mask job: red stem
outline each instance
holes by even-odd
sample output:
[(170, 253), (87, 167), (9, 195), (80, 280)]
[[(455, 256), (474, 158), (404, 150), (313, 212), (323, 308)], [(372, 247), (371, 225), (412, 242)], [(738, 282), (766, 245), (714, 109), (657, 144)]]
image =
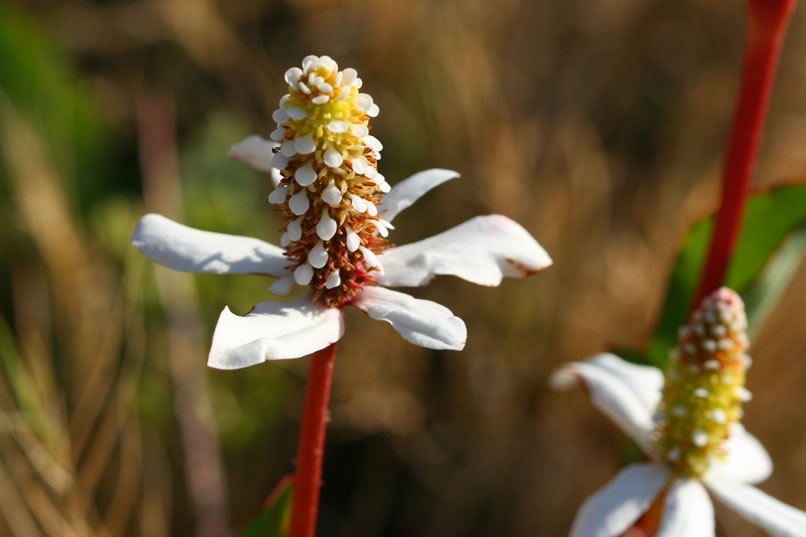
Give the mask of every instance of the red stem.
[(301, 428), (297, 452), (297, 465), (294, 481), (293, 503), (288, 537), (313, 537), (316, 524), (322, 468), (328, 402), (336, 347), (335, 343), (317, 352), (312, 357), (307, 382)]
[(729, 144), (726, 151), (722, 180), (721, 204), (717, 214), (715, 227), (709, 247), (707, 260), (692, 307), (696, 307), (704, 297), (722, 285), (738, 236), (750, 187), (751, 176), (755, 166), (759, 145), (783, 38), (795, 0), (748, 0), (749, 23), (739, 92)]

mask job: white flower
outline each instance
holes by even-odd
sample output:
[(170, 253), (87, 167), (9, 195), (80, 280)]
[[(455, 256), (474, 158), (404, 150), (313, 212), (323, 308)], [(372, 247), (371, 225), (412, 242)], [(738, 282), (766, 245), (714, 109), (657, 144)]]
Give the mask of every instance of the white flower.
[[(580, 383), (585, 386), (594, 405), (640, 445), (652, 462), (632, 464), (621, 471), (611, 482), (588, 499), (577, 513), (570, 533), (570, 537), (617, 537), (631, 527), (664, 492), (662, 517), (656, 537), (711, 537), (715, 535), (713, 508), (705, 487), (723, 503), (776, 537), (806, 537), (806, 514), (771, 497), (751, 485), (764, 481), (772, 471), (772, 462), (762, 445), (737, 422), (727, 423), (725, 413), (706, 408), (694, 417), (704, 403), (663, 405), (679, 396), (677, 388), (663, 392), (664, 386), (676, 383), (656, 368), (631, 364), (611, 354), (598, 354), (584, 361), (566, 364), (552, 375), (551, 384), (560, 390)], [(695, 428), (689, 440), (673, 446), (672, 440), (663, 438), (664, 431), (671, 429), (674, 420), (704, 428), (729, 426), (729, 436), (710, 449), (706, 445), (709, 438), (705, 431)], [(700, 454), (708, 455), (704, 472), (694, 475), (686, 473), (700, 462)], [(680, 342), (692, 337), (693, 330), (683, 329)], [(675, 357), (671, 368), (678, 376), (683, 369), (674, 367), (679, 358)], [(655, 412), (668, 408), (671, 416), (658, 416)], [(713, 373), (699, 372), (697, 379)], [(738, 408), (730, 401), (730, 409)]]
[[(518, 224), (504, 216), (491, 215), (474, 218), (454, 228), (425, 240), (386, 250), (377, 256), (384, 273), (374, 275), (378, 283), (387, 286), (423, 286), (437, 275), (453, 275), (481, 285), (496, 286), (504, 276), (520, 277), (542, 270), (551, 264), (551, 259), (535, 240)], [(223, 369), (243, 368), (269, 360), (301, 357), (317, 351), (338, 340), (343, 334), (344, 326), (341, 308), (331, 308), (306, 296), (290, 302), (270, 301), (259, 303), (243, 318), (224, 308), (216, 326), (208, 362), (211, 367)], [(283, 249), (257, 239), (198, 230), (182, 225), (157, 214), (150, 214), (141, 218), (130, 241), (142, 254), (167, 267), (185, 272), (223, 274), (248, 273), (276, 277), (288, 284), (290, 262)], [(367, 285), (348, 303), (365, 311), (369, 316), (389, 323), (408, 341), (428, 348), (461, 350), (466, 338), (466, 325), (446, 308), (434, 302), (420, 299), (376, 285)], [(418, 173), (397, 185), (385, 197), (380, 208), (389, 222), (433, 187), (459, 176), (454, 172), (438, 168)], [(261, 163), (265, 156), (255, 155)]]

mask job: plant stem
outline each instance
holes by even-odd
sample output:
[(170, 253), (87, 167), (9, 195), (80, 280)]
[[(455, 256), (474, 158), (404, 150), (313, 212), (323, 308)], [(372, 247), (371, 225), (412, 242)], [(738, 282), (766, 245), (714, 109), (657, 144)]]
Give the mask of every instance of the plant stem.
[(322, 468), (328, 403), (336, 345), (335, 343), (317, 352), (312, 357), (306, 387), (303, 413), (297, 453), (297, 466), (295, 476), (291, 518), (288, 537), (313, 537), (316, 524)]
[(717, 213), (716, 222), (710, 244), (706, 263), (692, 309), (707, 295), (722, 285), (739, 233), (755, 164), (771, 91), (784, 35), (795, 0), (748, 0), (749, 23), (740, 86), (729, 143), (726, 151), (722, 179), (721, 204)]

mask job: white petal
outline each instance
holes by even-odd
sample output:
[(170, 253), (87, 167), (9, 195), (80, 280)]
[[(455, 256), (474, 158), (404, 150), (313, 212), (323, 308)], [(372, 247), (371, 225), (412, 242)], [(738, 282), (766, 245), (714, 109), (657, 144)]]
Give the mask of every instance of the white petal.
[(382, 263), (388, 268), (381, 284), (391, 286), (419, 286), (427, 284), (437, 275), (454, 275), (477, 284), (492, 286), (498, 285), (504, 276), (513, 277), (527, 276), (548, 267), (552, 262), (550, 257), (525, 229), (507, 217), (496, 215), (489, 215), (474, 218), (449, 230), (424, 240), (387, 250), (382, 255)]
[(280, 151), (282, 155), (288, 158), (293, 157), (296, 153), (295, 144), (294, 140), (287, 140), (281, 144), (281, 148)]
[(352, 68), (347, 68), (342, 71), (344, 84), (349, 85), (356, 79), (357, 75), (357, 71)]
[(298, 216), (302, 215), (306, 212), (309, 207), (310, 203), (307, 194), (305, 190), (301, 190), (301, 191), (291, 197), (288, 204), (290, 209), (292, 213)]
[(327, 166), (332, 168), (336, 168), (340, 167), (343, 162), (343, 158), (341, 154), (336, 150), (330, 147), (325, 153), (323, 157), (324, 162)]
[(310, 251), (307, 258), (310, 265), (314, 268), (318, 269), (324, 267), (327, 262), (329, 256), (327, 251), (325, 250), (321, 241), (319, 241)]
[(290, 222), (287, 226), (286, 232), (288, 237), (290, 241), (299, 241), (302, 235), (301, 223), (304, 217), (300, 217)]
[(203, 231), (188, 227), (156, 214), (148, 214), (141, 218), (136, 227), (131, 238), (131, 243), (145, 256), (169, 268), (185, 272), (222, 274), (231, 273), (242, 273), (265, 274), (275, 276), (283, 275), (288, 262), (283, 249), (254, 238)]
[(312, 165), (312, 161), (309, 161), (304, 165), (297, 169), (295, 173), (295, 180), (299, 185), (304, 187), (308, 186), (314, 182), (317, 178), (317, 174)]
[(282, 174), (281, 174), (280, 170), (277, 169), (272, 167), (270, 171), (272, 184), (275, 188), (279, 185), (283, 178)]
[(351, 130), (354, 135), (359, 138), (362, 138), (368, 135), (369, 131), (366, 125), (362, 123), (351, 124)]
[(269, 172), (272, 168), (271, 163), (273, 155), (272, 149), (279, 144), (266, 140), (257, 135), (251, 135), (240, 142), (233, 145), (230, 149), (227, 158), (241, 160), (246, 162), (258, 170)]
[(337, 222), (332, 218), (330, 216), (326, 208), (321, 213), (320, 219), (316, 227), (316, 231), (319, 238), (325, 241), (330, 240), (336, 233), (338, 226)]
[(677, 479), (670, 486), (666, 496), (659, 529), (654, 537), (715, 537), (715, 528), (713, 506), (705, 489), (699, 481), (694, 479), (685, 480)]
[(773, 469), (773, 464), (769, 455), (763, 446), (752, 434), (748, 433), (742, 425), (737, 423), (731, 427), (730, 437), (721, 445), (728, 452), (725, 460), (716, 460), (712, 465), (711, 473), (727, 477), (745, 483), (756, 484), (768, 478)]
[(345, 121), (341, 120), (331, 120), (327, 126), (328, 130), (334, 133), (343, 133), (347, 131), (350, 125)]
[(367, 212), (369, 216), (377, 216), (378, 212), (378, 211), (377, 207), (370, 201), (366, 201), (367, 207)]
[(257, 304), (250, 313), (243, 317), (235, 315), (227, 307), (222, 311), (215, 329), (207, 365), (219, 369), (236, 369), (251, 366), (268, 360), (298, 358), (322, 349), (335, 342), (343, 335), (344, 328), (342, 314), (338, 309), (311, 302), (309, 296), (289, 302), (268, 301)]
[(382, 142), (372, 135), (368, 135), (362, 138), (362, 142), (368, 147), (377, 152), (380, 152), (383, 148)]
[(359, 245), (359, 249), (363, 255), (365, 266), (372, 268), (380, 268), (381, 264), (378, 262), (378, 258), (374, 252), (369, 249)]
[(379, 114), (379, 106), (376, 104), (374, 102), (366, 112), (369, 117), (377, 117)]
[(326, 104), (329, 100), (331, 98), (327, 95), (319, 95), (311, 99), (311, 102), (318, 105), (322, 105)]
[(290, 274), (277, 280), (268, 288), (269, 292), (273, 293), (277, 295), (287, 295), (293, 287), (295, 283), (293, 276)]
[(272, 158), (270, 164), (273, 167), (281, 170), (287, 167), (289, 158), (281, 153), (275, 153)]
[(373, 103), (373, 99), (369, 94), (363, 93), (359, 93), (355, 99), (355, 104), (358, 109), (365, 112), (370, 108)]
[(569, 537), (616, 537), (624, 533), (647, 510), (666, 483), (668, 471), (660, 465), (648, 463), (638, 463), (626, 467), (609, 483), (585, 501), (576, 516)]
[(402, 211), (410, 206), (423, 195), (432, 189), (449, 180), (460, 177), (459, 173), (454, 171), (434, 168), (417, 173), (395, 185), (389, 193), (384, 196), (383, 202), (379, 208), (380, 211), (386, 211), (384, 218), (391, 222)]
[(305, 108), (299, 107), (290, 107), (286, 109), (287, 115), (291, 118), (295, 120), (304, 120), (307, 116), (307, 112)]
[(341, 204), (342, 198), (342, 194), (340, 190), (332, 182), (322, 191), (321, 199), (326, 203), (332, 207), (337, 207)]
[(434, 302), (414, 298), (409, 295), (376, 286), (368, 286), (357, 293), (351, 304), (363, 310), (371, 317), (391, 324), (407, 341), (427, 348), (438, 349), (460, 350), (464, 347), (467, 334), (464, 322), (448, 309)]
[(659, 376), (662, 385), (662, 375), (658, 369), (647, 366), (633, 366), (629, 375), (618, 374), (614, 366), (614, 359), (623, 362), (619, 357), (599, 354), (583, 362), (571, 362), (561, 367), (553, 373), (550, 382), (553, 387), (559, 389), (566, 389), (578, 382), (583, 383), (591, 397), (592, 403), (642, 447), (647, 454), (652, 454), (653, 450), (650, 435), (654, 427), (652, 416), (655, 410), (654, 406), (647, 406), (647, 395), (642, 395), (645, 390), (642, 383), (652, 386), (657, 386)]
[(294, 279), (297, 284), (302, 286), (307, 285), (311, 282), (313, 275), (313, 270), (312, 266), (308, 263), (303, 263), (296, 268), (293, 273)]
[(306, 135), (301, 137), (294, 140), (295, 146), (297, 152), (302, 155), (312, 154), (316, 147), (316, 144), (311, 134)]
[(357, 158), (352, 158), (350, 163), (353, 170), (356, 174), (361, 175), (366, 175), (368, 166), (368, 164), (366, 160), (360, 157), (355, 157)]
[(303, 73), (302, 70), (297, 67), (292, 67), (286, 71), (285, 76), (285, 80), (288, 85), (295, 87)]
[(289, 237), (287, 232), (285, 232), (281, 234), (280, 243), (283, 248), (285, 248), (290, 244), (291, 240)]
[(723, 477), (709, 477), (705, 480), (712, 493), (716, 495), (719, 500), (746, 519), (754, 523), (763, 529), (773, 537), (801, 537), (806, 536), (806, 512), (783, 503), (752, 486), (727, 479)]
[(351, 195), (350, 198), (351, 204), (355, 210), (359, 213), (364, 213), (367, 209), (367, 203), (364, 199), (357, 195)]
[(277, 108), (272, 114), (272, 119), (279, 125), (285, 123), (289, 118), (288, 114), (285, 108)]
[(340, 274), (338, 270), (335, 270), (329, 274), (326, 280), (325, 288), (330, 289), (337, 287), (341, 284)]
[(287, 186), (279, 186), (270, 193), (268, 197), (268, 202), (272, 204), (280, 204), (284, 202), (286, 198), (287, 194), (288, 188)]
[(350, 228), (346, 226), (346, 245), (349, 252), (353, 252), (357, 250), (361, 245), (361, 240), (359, 236)]

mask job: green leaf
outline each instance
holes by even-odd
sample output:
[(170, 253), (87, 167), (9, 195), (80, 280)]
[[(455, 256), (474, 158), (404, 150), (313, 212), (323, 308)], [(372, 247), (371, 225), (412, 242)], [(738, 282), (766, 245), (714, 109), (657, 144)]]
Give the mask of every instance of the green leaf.
[[(794, 228), (806, 221), (806, 185), (791, 185), (777, 188), (750, 196), (739, 241), (724, 284), (742, 294), (759, 275), (767, 262)], [(706, 251), (713, 226), (713, 216), (694, 224), (684, 242), (671, 274), (662, 314), (651, 342), (642, 357), (630, 356), (633, 360), (662, 367), (666, 365), (669, 352), (676, 343), (678, 327), (684, 322), (704, 263)], [(752, 331), (763, 318), (754, 309), (750, 317)], [(751, 305), (763, 302), (768, 309), (772, 304), (761, 300), (761, 296), (752, 296)]]
[(269, 496), (258, 514), (246, 522), (237, 534), (238, 537), (286, 537), (290, 515), (293, 485), (293, 476), (285, 476)]

